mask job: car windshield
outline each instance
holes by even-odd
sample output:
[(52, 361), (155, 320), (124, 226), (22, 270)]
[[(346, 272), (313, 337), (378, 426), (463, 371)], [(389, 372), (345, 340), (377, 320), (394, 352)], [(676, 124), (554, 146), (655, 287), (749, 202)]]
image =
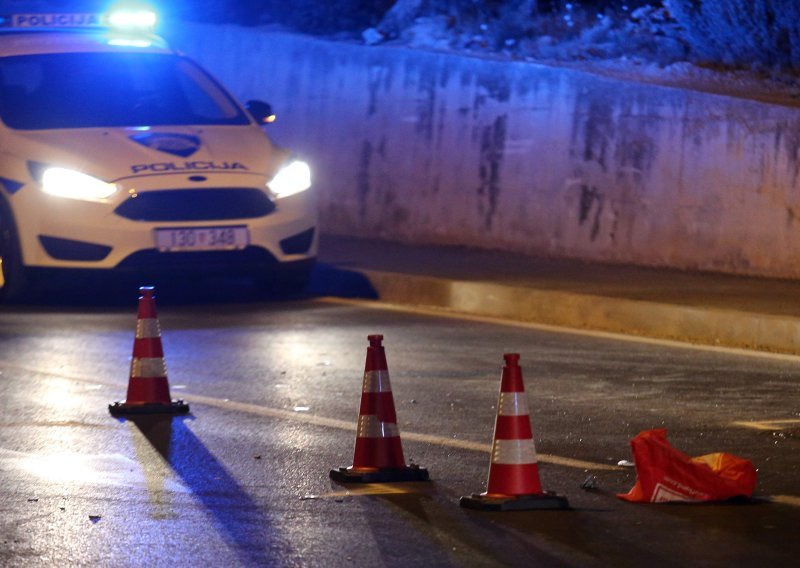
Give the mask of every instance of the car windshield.
[(27, 130), (71, 128), (170, 125), (207, 125), (246, 124), (250, 121), (215, 81), (198, 66), (185, 58), (171, 54), (145, 53), (61, 53), (55, 54), (16, 56), (0, 58), (0, 119), (11, 128)]

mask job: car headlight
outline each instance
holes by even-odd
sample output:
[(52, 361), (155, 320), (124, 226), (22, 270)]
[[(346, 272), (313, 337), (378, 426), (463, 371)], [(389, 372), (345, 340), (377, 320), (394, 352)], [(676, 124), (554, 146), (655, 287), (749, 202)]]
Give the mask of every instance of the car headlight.
[(83, 173), (77, 171), (59, 167), (50, 167), (43, 170), (41, 174), (41, 189), (46, 193), (56, 196), (89, 201), (104, 201), (116, 192), (118, 188), (116, 184), (108, 183)]
[(309, 165), (302, 161), (293, 161), (280, 169), (271, 181), (266, 184), (277, 198), (282, 198), (302, 192), (310, 188), (311, 184), (311, 175)]

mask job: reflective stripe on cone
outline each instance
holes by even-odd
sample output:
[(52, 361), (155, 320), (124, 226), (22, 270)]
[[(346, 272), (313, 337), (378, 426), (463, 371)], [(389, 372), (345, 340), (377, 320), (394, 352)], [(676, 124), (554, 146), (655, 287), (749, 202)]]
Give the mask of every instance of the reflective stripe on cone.
[(384, 438), (399, 437), (399, 429), (396, 423), (388, 422), (382, 422), (376, 415), (360, 415), (357, 430), (357, 437), (362, 438)]
[(365, 371), (362, 386), (362, 393), (374, 393), (387, 392), (391, 393), (391, 388), (388, 370), (374, 370), (370, 371)]
[(148, 318), (144, 319), (138, 319), (137, 323), (135, 339), (161, 338), (161, 336), (159, 323), (157, 318)]
[(492, 463), (497, 464), (518, 465), (533, 464), (537, 464), (537, 457), (535, 447), (532, 439), (510, 440), (496, 439), (493, 444), (492, 453)]
[(167, 377), (165, 360), (161, 357), (155, 358), (142, 358), (134, 357), (131, 362), (130, 375), (131, 378), (165, 378)]

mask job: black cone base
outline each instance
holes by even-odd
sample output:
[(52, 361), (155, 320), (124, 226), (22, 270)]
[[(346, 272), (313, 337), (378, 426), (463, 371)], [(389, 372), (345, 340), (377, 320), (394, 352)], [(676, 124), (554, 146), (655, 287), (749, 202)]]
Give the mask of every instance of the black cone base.
[(548, 510), (569, 509), (569, 504), (565, 497), (550, 493), (533, 495), (511, 496), (506, 497), (500, 496), (489, 496), (485, 494), (477, 494), (461, 497), (460, 502), (461, 507), (485, 511), (511, 511), (534, 510)]
[(429, 475), (427, 470), (418, 466), (413, 465), (401, 468), (382, 468), (371, 470), (359, 470), (351, 468), (341, 468), (330, 471), (330, 478), (336, 481), (344, 483), (370, 483), (393, 482), (425, 481), (429, 480)]
[(139, 415), (166, 414), (185, 414), (189, 412), (189, 405), (183, 402), (183, 400), (177, 400), (169, 404), (157, 403), (133, 404), (129, 404), (118, 402), (109, 405), (109, 411), (112, 416)]

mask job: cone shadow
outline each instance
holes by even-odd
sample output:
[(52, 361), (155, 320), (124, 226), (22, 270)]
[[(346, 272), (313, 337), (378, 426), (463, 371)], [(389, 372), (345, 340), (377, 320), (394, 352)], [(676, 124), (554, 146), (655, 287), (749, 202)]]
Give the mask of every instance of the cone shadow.
[(274, 527), (275, 523), (252, 499), (225, 468), (186, 425), (187, 417), (157, 416), (150, 415), (128, 418), (162, 457), (208, 512), (216, 529), (239, 558), (243, 565), (269, 565), (278, 557), (285, 557), (289, 550), (289, 544), (279, 541)]
[[(438, 536), (430, 536), (430, 531), (424, 528), (416, 530), (415, 525), (432, 526), (437, 522), (429, 517), (427, 509), (432, 506), (437, 489), (432, 483), (416, 483), (410, 484), (397, 484), (398, 488), (406, 489), (402, 493), (386, 495), (375, 495), (373, 498), (380, 509), (385, 509), (386, 515), (400, 519), (406, 518), (406, 527), (398, 534), (393, 535), (375, 525), (370, 525), (372, 540), (380, 551), (381, 558), (386, 559), (388, 565), (398, 555), (398, 548), (420, 548), (420, 554), (424, 550), (427, 566), (446, 566), (453, 565), (446, 548)], [(402, 511), (404, 515), (397, 517), (397, 511)]]
[(569, 515), (569, 511), (533, 511), (481, 512), (457, 507), (458, 497), (450, 488), (442, 488), (426, 499), (420, 494), (414, 499), (402, 500), (399, 495), (382, 496), (385, 501), (426, 523), (438, 527), (439, 539), (448, 546), (453, 545), (462, 550), (469, 550), (476, 565), (488, 560), (492, 565), (513, 566), (527, 565), (534, 566), (562, 566), (567, 564), (560, 558), (560, 551), (538, 535), (544, 532), (537, 530), (533, 539), (527, 536), (532, 521), (537, 520), (539, 527), (554, 524), (571, 526), (575, 517)]
[[(407, 539), (406, 546), (423, 548), (429, 566), (471, 565), (464, 563), (465, 554), (473, 565), (519, 566), (524, 565), (549, 566), (560, 566), (565, 564), (545, 548), (522, 537), (524, 530), (509, 531), (497, 524), (509, 513), (488, 513), (466, 514), (454, 504), (458, 499), (449, 490), (439, 487), (434, 483), (407, 492), (375, 495), (373, 499), (387, 509), (394, 518), (400, 511), (407, 522), (407, 528), (401, 532), (406, 536), (390, 535), (376, 527), (372, 532), (371, 536), (385, 558), (391, 558), (397, 554), (399, 537)], [(496, 538), (486, 539), (487, 533)], [(434, 532), (429, 527), (436, 527)]]

